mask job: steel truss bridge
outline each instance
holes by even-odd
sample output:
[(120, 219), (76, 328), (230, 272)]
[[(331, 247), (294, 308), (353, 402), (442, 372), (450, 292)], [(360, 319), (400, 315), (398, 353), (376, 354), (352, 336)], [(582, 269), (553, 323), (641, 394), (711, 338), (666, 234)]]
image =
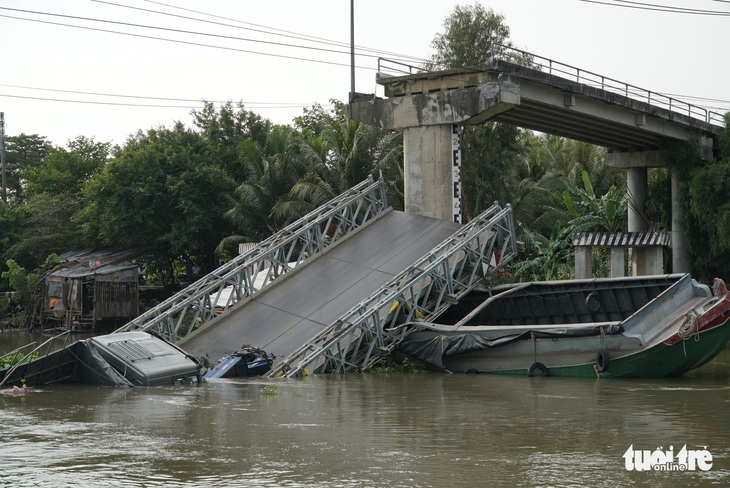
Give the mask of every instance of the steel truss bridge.
[[(154, 332), (195, 355), (218, 354), (227, 346), (232, 352), (242, 342), (266, 349), (274, 348), (279, 358), (270, 374), (292, 377), (306, 373), (342, 372), (367, 369), (394, 350), (410, 330), (403, 323), (433, 319), (474, 288), (487, 282), (496, 271), (507, 264), (517, 253), (514, 221), (510, 205), (504, 208), (495, 204), (465, 226), (394, 211), (388, 206), (384, 182), (368, 179), (320, 207), (122, 327), (117, 332), (139, 329)], [(362, 271), (366, 259), (377, 263)], [(317, 283), (326, 275), (329, 282), (322, 286)], [(367, 253), (387, 255), (367, 258)], [(340, 273), (327, 273), (336, 267)]]

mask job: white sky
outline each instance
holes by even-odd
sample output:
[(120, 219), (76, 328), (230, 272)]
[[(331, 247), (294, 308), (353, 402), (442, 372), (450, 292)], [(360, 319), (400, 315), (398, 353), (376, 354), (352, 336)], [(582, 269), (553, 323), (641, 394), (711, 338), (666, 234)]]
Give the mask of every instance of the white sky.
[[(346, 0), (162, 0), (155, 2), (141, 0), (0, 0), (0, 111), (5, 113), (6, 135), (39, 134), (59, 146), (80, 135), (122, 145), (129, 134), (159, 126), (171, 127), (176, 120), (192, 126), (191, 108), (201, 108), (200, 100), (245, 102), (247, 108), (277, 123), (287, 124), (315, 101), (327, 106), (329, 98), (346, 101), (350, 87), (350, 2)], [(577, 0), (494, 0), (480, 3), (504, 15), (514, 44), (527, 51), (650, 90), (670, 95), (723, 112), (730, 110), (730, 0), (634, 0), (639, 3), (724, 12), (729, 15), (694, 15), (619, 7), (633, 2), (596, 0), (610, 5)], [(422, 58), (432, 55), (431, 42), (456, 4), (473, 4), (465, 0), (355, 0), (355, 44), (359, 47)], [(265, 41), (260, 43), (13, 11), (9, 8), (168, 28)], [(356, 88), (358, 92), (374, 93), (377, 57), (357, 57)], [(10, 16), (225, 47), (221, 49), (22, 20)], [(310, 36), (340, 42), (341, 47), (256, 32), (250, 29), (286, 31), (288, 36)], [(227, 24), (231, 27), (162, 15), (140, 9), (159, 11)], [(329, 64), (243, 52), (254, 51), (325, 61)], [(78, 101), (152, 105), (157, 107), (92, 104)], [(270, 42), (314, 46), (317, 50), (275, 45)], [(88, 93), (122, 95), (126, 97), (92, 95)], [(168, 5), (194, 10), (199, 13), (173, 8)], [(322, 52), (330, 48), (340, 53)]]

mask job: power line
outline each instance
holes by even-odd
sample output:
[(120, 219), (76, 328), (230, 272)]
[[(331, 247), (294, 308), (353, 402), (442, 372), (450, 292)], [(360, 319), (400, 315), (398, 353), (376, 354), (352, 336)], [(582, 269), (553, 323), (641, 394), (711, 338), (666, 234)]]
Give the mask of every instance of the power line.
[[(195, 102), (206, 101), (214, 103), (227, 103), (228, 101), (198, 99), (167, 98), (163, 97), (143, 96), (135, 95), (117, 94), (93, 92), (59, 89), (36, 87), (19, 85), (5, 84), (0, 83), (1, 87), (17, 88), (21, 89), (47, 91), (53, 92), (79, 94), (87, 95), (139, 99), (181, 102)], [(292, 107), (307, 106), (307, 104), (290, 102), (242, 102), (246, 105), (252, 104), (277, 105), (285, 106), (289, 108)]]
[[(133, 23), (69, 15), (35, 11), (5, 7), (0, 7), (0, 10), (5, 10), (30, 14), (40, 15), (92, 22), (96, 22), (138, 28), (157, 30), (183, 34), (211, 37), (222, 39), (258, 43), (273, 46), (311, 50), (324, 53), (343, 54), (349, 54), (349, 52), (340, 50), (270, 41), (194, 31)], [(131, 36), (200, 46), (217, 48), (262, 55), (329, 64), (350, 66), (347, 64), (319, 60), (239, 49), (164, 38), (83, 26), (10, 16), (0, 15), (0, 17), (4, 17), (16, 19), (49, 24)], [(379, 56), (372, 54), (357, 53), (359, 57), (378, 58)], [(359, 67), (363, 69), (371, 69), (373, 68)]]
[[(350, 66), (347, 64), (261, 52), (240, 49), (158, 37), (144, 35), (48, 21), (10, 16), (0, 14), (3, 17), (34, 22), (130, 36), (198, 46), (229, 50), (261, 55), (343, 66)], [(72, 18), (79, 20), (85, 20), (118, 24), (129, 26), (170, 31), (180, 33), (202, 35), (246, 41), (259, 42), (290, 47), (300, 47), (310, 49), (316, 49), (311, 47), (271, 42), (190, 31), (137, 24), (73, 16), (0, 7), (0, 10), (10, 10), (28, 13)], [(4, 86), (90, 95), (181, 102), (196, 102), (200, 100), (110, 94), (67, 90), (59, 90), (0, 84), (0, 86)], [(11, 95), (0, 95), (8, 97), (53, 101), (146, 107), (173, 108), (195, 108), (186, 106), (137, 104), (127, 104), (98, 101), (69, 100)], [(287, 104), (275, 104), (278, 106), (260, 107), (258, 108), (291, 108), (309, 105)], [(579, 0), (590, 3), (598, 3), (615, 6), (626, 6), (591, 0)], [(639, 2), (631, 2), (624, 0), (616, 0), (617, 2), (641, 5), (653, 5)], [(93, 0), (101, 3), (124, 7), (107, 1)], [(209, 22), (204, 20), (181, 16), (173, 15), (175, 17), (181, 17), (198, 21)], [(342, 53), (347, 54), (341, 51), (317, 49), (318, 51)], [(171, 14), (145, 9), (139, 9), (167, 15)], [(149, 0), (148, 1), (162, 5), (167, 5)], [(713, 100), (721, 102), (728, 102), (725, 100)], [(254, 104), (267, 102), (248, 102)], [(723, 3), (730, 3), (729, 0)], [(373, 57), (367, 55), (360, 56)]]
[[(44, 97), (38, 97), (6, 94), (0, 93), (0, 97), (26, 99), (33, 100), (72, 103), (76, 103), (94, 105), (121, 106), (132, 107), (159, 108), (186, 109), (195, 109), (200, 106), (184, 105), (170, 105), (152, 104), (130, 103), (103, 101), (65, 99)], [(259, 109), (286, 109), (307, 107), (312, 104), (293, 104), (291, 105), (259, 105), (250, 108)]]
[[(341, 54), (347, 54), (346, 52), (337, 50), (291, 44), (248, 38), (243, 38), (231, 36), (193, 31), (125, 22), (68, 15), (17, 9), (5, 7), (0, 7), (0, 10), (7, 10), (29, 14), (43, 15), (78, 20), (111, 24), (139, 28), (158, 30), (172, 32), (180, 34), (189, 34), (231, 40), (259, 43), (277, 46), (289, 47)], [(360, 55), (367, 57), (378, 57), (373, 55)]]
[(612, 3), (607, 1), (591, 0), (578, 0), (582, 2), (603, 5), (636, 9), (640, 10), (655, 11), (696, 15), (719, 16), (730, 16), (730, 12), (724, 11), (718, 11), (697, 9), (693, 9), (677, 7), (660, 5), (624, 0), (616, 0)]
[[(103, 0), (92, 0), (93, 2), (152, 13), (221, 26), (251, 31), (276, 36), (341, 47), (350, 47), (347, 43), (290, 31), (238, 20), (167, 4), (149, 0), (144, 0), (150, 3), (156, 4), (175, 9), (229, 21), (261, 28), (259, 29), (226, 23), (213, 21), (187, 16), (174, 14), (157, 10), (147, 9), (119, 4)], [(405, 59), (409, 59), (420, 61), (421, 59), (413, 56), (370, 48), (357, 45), (356, 49), (363, 52), (370, 52), (382, 55), (394, 56)]]
[[(81, 29), (122, 35), (147, 39), (157, 40), (175, 43), (232, 51), (280, 58), (324, 64), (349, 67), (349, 64), (301, 57), (277, 54), (248, 50), (237, 48), (200, 43), (145, 35), (110, 30), (91, 27), (74, 25), (35, 19), (31, 19), (0, 14), (0, 17), (26, 21)], [(373, 70), (375, 68), (359, 67), (365, 69)]]
[(134, 107), (168, 108), (187, 108), (185, 109), (197, 108), (192, 106), (181, 106), (145, 104), (124, 103), (118, 102), (90, 101), (92, 100), (74, 100), (26, 96), (20, 95), (0, 94), (0, 97), (16, 98), (34, 100), (44, 101), (65, 102), (86, 104), (99, 105), (129, 106)]
[(654, 4), (642, 2), (627, 0), (613, 0), (616, 2), (624, 4), (629, 4), (633, 5), (649, 7), (654, 8), (662, 8), (667, 9), (681, 13), (699, 14), (714, 15), (730, 15), (730, 12), (724, 11), (717, 11), (701, 9), (689, 8), (672, 6), (668, 6), (659, 4)]

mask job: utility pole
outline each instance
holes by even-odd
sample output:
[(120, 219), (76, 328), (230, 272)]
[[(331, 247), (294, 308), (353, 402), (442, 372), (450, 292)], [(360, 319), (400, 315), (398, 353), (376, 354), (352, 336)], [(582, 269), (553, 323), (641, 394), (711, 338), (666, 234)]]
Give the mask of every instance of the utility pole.
[(5, 131), (4, 116), (4, 112), (0, 112), (0, 164), (1, 182), (2, 186), (1, 191), (2, 202), (7, 203), (6, 185), (6, 174), (5, 151)]
[(354, 29), (354, 0), (351, 0), (350, 4), (351, 8), (351, 17), (350, 21), (351, 33), (351, 81), (351, 91), (350, 98), (354, 97), (355, 91), (355, 52)]

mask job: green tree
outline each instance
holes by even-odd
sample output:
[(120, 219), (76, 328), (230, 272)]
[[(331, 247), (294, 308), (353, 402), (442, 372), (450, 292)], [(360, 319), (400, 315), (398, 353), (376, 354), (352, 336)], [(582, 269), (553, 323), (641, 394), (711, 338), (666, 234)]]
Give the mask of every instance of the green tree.
[(571, 182), (563, 176), (556, 173), (547, 173), (535, 182), (529, 179), (523, 180), (517, 190), (513, 205), (514, 220), (519, 223), (521, 234), (520, 238), (531, 252), (535, 251), (533, 242), (538, 240), (543, 247), (547, 247), (556, 226), (561, 227), (573, 218), (565, 206), (562, 197), (563, 193), (571, 187)]
[[(28, 265), (32, 264), (32, 260), (25, 256), (14, 254), (10, 251), (17, 246), (27, 237), (24, 224), (27, 215), (25, 206), (18, 203), (17, 199), (7, 203), (0, 201), (0, 273), (7, 270), (6, 265), (6, 261), (12, 258), (20, 262), (21, 266), (27, 262)], [(0, 282), (0, 291), (8, 289), (8, 285), (7, 280), (3, 279)]]
[(349, 120), (345, 117), (343, 104), (332, 99), (333, 109), (325, 111), (319, 104), (305, 110), (303, 115), (294, 120), (298, 130), (275, 126), (268, 135), (264, 146), (251, 140), (239, 144), (241, 156), (246, 165), (247, 179), (239, 185), (234, 194), (235, 204), (225, 215), (236, 231), (221, 242), (219, 251), (235, 252), (235, 245), (241, 242), (256, 242), (264, 239), (310, 211), (371, 175), (378, 177), (381, 173), (385, 178), (392, 204), (397, 208), (403, 208), (402, 136), (397, 133), (389, 133), (374, 127)]
[(277, 204), (291, 189), (298, 179), (306, 175), (306, 168), (298, 154), (298, 144), (295, 133), (291, 128), (275, 127), (269, 134), (263, 146), (251, 140), (243, 141), (239, 146), (249, 177), (234, 190), (233, 206), (228, 208), (224, 216), (232, 225), (235, 233), (222, 240), (219, 246), (219, 251), (235, 252), (234, 246), (241, 242), (257, 242), (270, 236), (287, 223), (285, 219), (275, 214), (273, 210)]
[[(472, 218), (496, 201), (503, 203), (510, 202), (519, 182), (517, 165), (524, 160), (523, 153), (525, 149), (524, 131), (514, 126), (489, 122), (478, 126), (468, 126), (464, 128), (462, 141), (464, 214), (467, 219)], [(510, 32), (503, 16), (478, 4), (471, 6), (457, 6), (444, 21), (444, 32), (436, 35), (432, 43), (435, 52), (425, 69), (462, 66), (475, 67), (483, 65), (492, 57), (499, 54), (505, 46), (512, 46), (509, 36)]]
[(16, 136), (11, 136), (6, 138), (6, 170), (7, 194), (9, 199), (23, 200), (24, 194), (21, 173), (37, 166), (41, 165), (45, 157), (52, 150), (52, 145), (43, 137), (36, 134), (31, 135), (23, 134)]
[(171, 285), (176, 280), (176, 270), (180, 263), (188, 267), (195, 263), (209, 267), (215, 264), (214, 250), (217, 244), (230, 230), (221, 216), (230, 205), (230, 194), (234, 187), (233, 181), (215, 158), (216, 152), (201, 135), (177, 123), (173, 129), (159, 128), (130, 137), (123, 148), (119, 149), (101, 173), (88, 181), (84, 188), (84, 209), (76, 216), (82, 224), (87, 239), (96, 241), (99, 245), (138, 249), (149, 271), (157, 276), (162, 284)]
[(6, 263), (7, 271), (2, 272), (0, 276), (9, 283), (10, 288), (16, 292), (12, 301), (14, 304), (18, 304), (25, 313), (25, 319), (23, 325), (27, 325), (27, 321), (29, 317), (27, 312), (33, 309), (35, 299), (34, 295), (38, 282), (40, 278), (40, 274), (35, 272), (28, 273), (25, 269), (13, 260), (9, 259)]
[(597, 195), (594, 189), (587, 172), (583, 170), (582, 175), (584, 188), (574, 187), (569, 190), (564, 191), (563, 196), (564, 203), (573, 218), (571, 222), (576, 231), (593, 231), (616, 232), (625, 230), (627, 226), (627, 203), (625, 186), (620, 187), (612, 186), (604, 195)]
[(523, 229), (523, 235), (527, 235), (531, 244), (524, 257), (512, 265), (513, 270), (512, 279), (518, 281), (566, 280), (574, 277), (573, 266), (573, 250), (571, 245), (570, 236), (574, 230), (572, 226), (568, 225), (561, 221), (557, 221), (547, 239), (543, 239), (538, 236), (530, 236), (531, 232), (528, 228)]
[(490, 8), (486, 8), (478, 3), (474, 5), (456, 6), (449, 16), (444, 21), (444, 32), (436, 35), (432, 42), (432, 46), (436, 51), (432, 58), (429, 68), (440, 67), (444, 68), (457, 67), (475, 67), (484, 64), (487, 59), (502, 51), (502, 46), (512, 46), (509, 36), (510, 30), (506, 23), (503, 15), (497, 14)]
[(199, 130), (203, 138), (209, 142), (219, 164), (235, 181), (240, 183), (247, 177), (245, 164), (241, 159), (239, 147), (240, 143), (247, 140), (263, 146), (272, 128), (271, 122), (257, 114), (247, 110), (241, 102), (234, 106), (232, 102), (228, 101), (217, 109), (212, 102), (205, 102), (201, 110), (192, 112), (194, 124)]
[(14, 245), (9, 251), (9, 255), (14, 257), (32, 255), (37, 263), (51, 253), (64, 251), (74, 247), (86, 247), (81, 230), (74, 216), (82, 208), (81, 189), (86, 181), (101, 171), (106, 163), (110, 148), (110, 143), (100, 143), (84, 137), (80, 137), (69, 142), (68, 149), (53, 147), (40, 163), (25, 167), (20, 174), (25, 181), (25, 210), (27, 217), (24, 222), (26, 238)]
[[(717, 139), (716, 159), (699, 167), (695, 145), (690, 144), (684, 152), (674, 150), (673, 154), (683, 154), (686, 164), (694, 163), (696, 165), (688, 185), (684, 187), (685, 178), (680, 178), (680, 185), (689, 190), (684, 202), (685, 209), (683, 227), (689, 249), (693, 257), (695, 270), (699, 277), (708, 281), (712, 278), (719, 277), (727, 280), (730, 276), (727, 271), (730, 267), (730, 111), (725, 117), (726, 127), (724, 131)], [(682, 173), (682, 167), (674, 170)]]
[(330, 111), (326, 111), (321, 104), (316, 103), (311, 107), (303, 109), (303, 114), (294, 118), (294, 128), (304, 135), (312, 135), (316, 136), (324, 132), (325, 128), (330, 125), (337, 122), (342, 122), (346, 119), (345, 114), (345, 108), (343, 103), (335, 99), (329, 99), (333, 107)]
[(503, 204), (513, 202), (520, 182), (519, 173), (519, 166), (523, 160), (525, 131), (510, 125), (495, 123), (488, 123), (478, 126), (466, 127), (463, 133), (462, 146), (463, 161), (462, 174), (464, 216), (469, 220), (477, 215), (497, 201)]
[(308, 129), (305, 129), (300, 138), (300, 154), (306, 165), (307, 175), (296, 183), (288, 195), (277, 204), (274, 212), (285, 220), (290, 221), (303, 215), (372, 175), (376, 179), (382, 175), (385, 180), (391, 206), (399, 209), (403, 209), (403, 179), (402, 136), (398, 133), (385, 131), (376, 127), (347, 119), (342, 111), (344, 106), (335, 104), (335, 109), (329, 114), (318, 112), (322, 118), (309, 120)]
[(40, 164), (28, 165), (22, 172), (22, 177), (27, 181), (26, 192), (30, 197), (44, 193), (54, 194), (61, 193), (78, 194), (84, 182), (100, 171), (104, 167), (111, 149), (111, 143), (96, 142), (92, 139), (81, 136), (68, 142), (68, 149), (57, 147), (50, 149)]

